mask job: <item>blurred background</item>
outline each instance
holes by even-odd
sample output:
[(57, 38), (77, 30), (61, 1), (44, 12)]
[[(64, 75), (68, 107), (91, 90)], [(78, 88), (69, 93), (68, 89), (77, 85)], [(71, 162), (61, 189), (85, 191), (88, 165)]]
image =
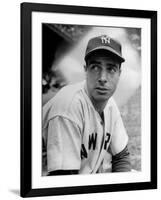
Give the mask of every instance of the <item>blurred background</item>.
[(92, 37), (104, 34), (117, 39), (121, 42), (122, 46), (123, 57), (125, 58), (125, 63), (122, 64), (122, 71), (118, 87), (114, 95), (114, 97), (119, 107), (124, 123), (126, 129), (129, 136), (129, 148), (131, 155), (132, 165), (133, 169), (140, 171), (141, 169), (141, 29), (137, 28), (106, 27), (98, 27), (78, 25), (49, 24), (48, 24), (42, 24), (42, 75), (43, 73), (42, 82), (42, 103), (43, 105), (50, 99), (65, 85), (78, 82), (84, 80), (85, 76), (84, 69), (84, 56), (86, 47), (89, 39)]

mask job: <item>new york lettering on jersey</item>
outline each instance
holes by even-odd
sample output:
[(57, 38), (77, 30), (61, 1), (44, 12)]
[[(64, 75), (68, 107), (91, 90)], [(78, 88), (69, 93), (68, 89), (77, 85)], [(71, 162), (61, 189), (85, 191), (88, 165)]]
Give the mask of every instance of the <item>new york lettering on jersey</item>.
[[(88, 150), (86, 150), (86, 148), (84, 144), (81, 145), (81, 159), (88, 158), (88, 153), (86, 152), (91, 150), (95, 151), (97, 142), (97, 135), (99, 134), (95, 133), (91, 133), (93, 134), (89, 135), (88, 144)], [(106, 151), (108, 151), (108, 146), (111, 136), (111, 134), (107, 132), (105, 135), (105, 138), (103, 142), (103, 149)]]
[[(102, 120), (98, 113), (91, 107), (91, 112), (89, 112), (93, 115), (88, 115), (89, 124), (88, 122), (85, 128), (85, 130), (87, 132), (84, 133), (83, 142), (81, 148), (81, 158), (82, 162), (81, 167), (81, 173), (94, 173), (95, 170), (96, 172), (103, 159), (108, 150), (111, 138), (110, 130), (110, 126), (109, 124), (111, 116), (110, 115), (110, 110), (108, 109), (106, 109), (105, 114), (105, 121), (106, 122), (102, 123)], [(94, 127), (93, 132), (91, 127)], [(88, 135), (87, 133), (88, 131)]]

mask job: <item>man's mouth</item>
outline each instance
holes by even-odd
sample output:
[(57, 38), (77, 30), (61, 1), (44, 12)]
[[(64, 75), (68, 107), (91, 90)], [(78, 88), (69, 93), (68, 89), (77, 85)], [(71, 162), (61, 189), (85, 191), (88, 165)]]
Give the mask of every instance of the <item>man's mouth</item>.
[(107, 91), (108, 89), (104, 87), (96, 87), (97, 90)]
[(96, 92), (103, 93), (101, 94), (106, 93), (108, 92), (108, 89), (103, 87), (96, 87), (95, 89), (98, 91)]

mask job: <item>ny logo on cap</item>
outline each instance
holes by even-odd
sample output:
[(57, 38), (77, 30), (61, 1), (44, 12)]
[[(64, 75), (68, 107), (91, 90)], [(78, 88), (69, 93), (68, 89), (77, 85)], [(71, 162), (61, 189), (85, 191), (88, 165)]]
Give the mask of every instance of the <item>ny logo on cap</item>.
[(110, 44), (110, 37), (106, 36), (103, 36), (101, 37), (102, 43), (106, 44), (106, 43)]

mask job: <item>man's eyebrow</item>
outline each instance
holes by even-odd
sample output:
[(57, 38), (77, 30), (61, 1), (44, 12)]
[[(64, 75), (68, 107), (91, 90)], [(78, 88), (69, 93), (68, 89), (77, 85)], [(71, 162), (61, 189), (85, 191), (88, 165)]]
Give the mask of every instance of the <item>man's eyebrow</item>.
[[(110, 62), (106, 64), (107, 66), (108, 68), (108, 66), (111, 67), (117, 68), (117, 64), (112, 62)], [(93, 59), (93, 60), (90, 61), (89, 59), (89, 64), (100, 64), (101, 66), (101, 61), (98, 61)]]
[(88, 62), (90, 63), (88, 64), (101, 64), (101, 62), (100, 61), (93, 60)]
[(109, 63), (107, 66), (113, 67), (117, 68), (117, 64), (113, 63)]

